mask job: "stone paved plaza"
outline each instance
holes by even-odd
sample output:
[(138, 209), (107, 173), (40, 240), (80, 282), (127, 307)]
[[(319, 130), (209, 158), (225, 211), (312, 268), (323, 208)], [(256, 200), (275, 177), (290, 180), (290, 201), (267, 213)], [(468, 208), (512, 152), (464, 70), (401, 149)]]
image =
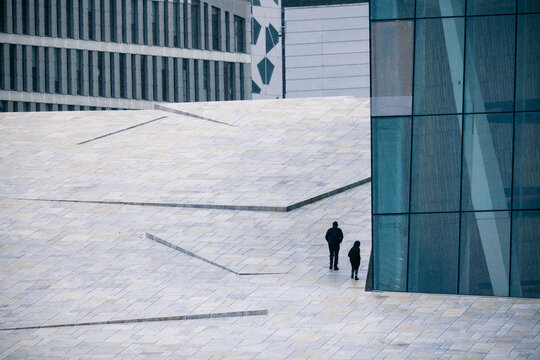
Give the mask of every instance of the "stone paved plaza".
[[(360, 184), (370, 176), (369, 100), (344, 97), (338, 98), (212, 103), (164, 104), (152, 111), (13, 113), (0, 116), (0, 359), (495, 359), (540, 359), (540, 299), (526, 299), (364, 291), (371, 242), (370, 183)], [(345, 234), (338, 271), (328, 270), (328, 252), (323, 233), (337, 219)], [(360, 281), (351, 280), (347, 254), (354, 241), (361, 240)], [(290, 204), (302, 204), (287, 212)]]

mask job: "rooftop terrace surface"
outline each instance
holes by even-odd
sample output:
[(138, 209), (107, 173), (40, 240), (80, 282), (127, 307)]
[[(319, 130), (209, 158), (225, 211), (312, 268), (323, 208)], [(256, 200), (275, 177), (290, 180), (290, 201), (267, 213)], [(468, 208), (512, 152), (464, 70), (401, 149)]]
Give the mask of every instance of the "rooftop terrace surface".
[[(0, 114), (0, 345), (0, 358), (173, 359), (540, 359), (540, 299), (525, 299), (363, 291), (371, 245), (370, 184), (361, 181), (370, 178), (369, 100), (343, 97), (335, 98), (177, 104), (163, 104), (155, 111), (22, 113)], [(338, 271), (328, 270), (328, 252), (323, 233), (337, 219), (345, 234)], [(347, 252), (355, 240), (361, 240), (360, 281), (351, 280)]]

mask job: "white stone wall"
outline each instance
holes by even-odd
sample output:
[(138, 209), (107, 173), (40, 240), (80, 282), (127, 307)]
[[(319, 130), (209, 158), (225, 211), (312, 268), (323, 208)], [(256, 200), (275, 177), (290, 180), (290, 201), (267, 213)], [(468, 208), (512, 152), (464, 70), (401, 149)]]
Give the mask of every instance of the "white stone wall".
[(369, 97), (369, 3), (362, 4), (308, 7), (285, 8), (285, 51), (286, 91), (285, 98), (297, 97), (330, 96), (352, 95), (359, 97)]

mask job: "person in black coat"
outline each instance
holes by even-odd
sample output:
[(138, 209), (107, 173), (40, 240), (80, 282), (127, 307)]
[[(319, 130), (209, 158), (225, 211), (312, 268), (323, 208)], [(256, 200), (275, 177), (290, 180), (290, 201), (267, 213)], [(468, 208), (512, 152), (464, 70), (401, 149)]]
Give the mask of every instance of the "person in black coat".
[(360, 252), (360, 243), (359, 241), (355, 241), (353, 246), (350, 250), (348, 254), (350, 261), (352, 269), (351, 272), (351, 277), (352, 279), (354, 275), (355, 280), (359, 280), (358, 277), (358, 271), (361, 259)]
[(329, 269), (339, 270), (338, 265), (338, 256), (340, 248), (340, 245), (343, 239), (343, 234), (342, 230), (338, 227), (338, 223), (334, 220), (332, 228), (327, 230), (325, 238), (328, 243), (330, 256), (330, 264)]

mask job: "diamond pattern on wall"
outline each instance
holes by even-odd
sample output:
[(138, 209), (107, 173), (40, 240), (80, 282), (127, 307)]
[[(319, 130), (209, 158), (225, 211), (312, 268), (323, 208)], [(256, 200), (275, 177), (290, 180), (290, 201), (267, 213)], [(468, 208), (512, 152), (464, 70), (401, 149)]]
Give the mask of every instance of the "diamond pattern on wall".
[(270, 83), (272, 75), (274, 68), (274, 66), (270, 60), (266, 57), (263, 60), (257, 64), (257, 68), (258, 68), (263, 84), (267, 85)]
[(253, 18), (252, 19), (252, 42), (250, 42), (254, 45), (256, 44), (261, 30), (261, 26), (257, 20)]
[(256, 82), (252, 80), (252, 93), (259, 94), (261, 93), (261, 88), (255, 83)]
[(268, 54), (270, 50), (278, 44), (279, 40), (279, 32), (274, 28), (272, 24), (271, 24), (265, 29), (266, 39), (266, 53)]

